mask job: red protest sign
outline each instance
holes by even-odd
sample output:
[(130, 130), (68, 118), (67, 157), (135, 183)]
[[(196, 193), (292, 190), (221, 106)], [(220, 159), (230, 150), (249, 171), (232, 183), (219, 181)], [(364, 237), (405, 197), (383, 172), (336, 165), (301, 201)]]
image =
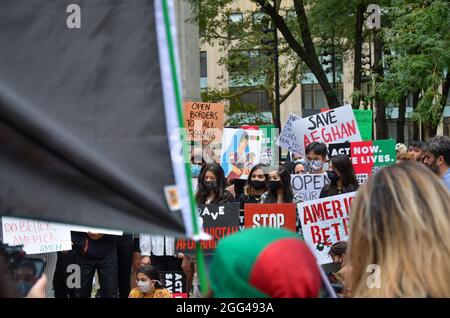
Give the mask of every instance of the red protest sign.
[(285, 203), (281, 204), (245, 204), (244, 209), (244, 224), (246, 228), (266, 227), (281, 228), (290, 229), (288, 230), (296, 231), (296, 205), (293, 203)]
[(360, 183), (362, 183), (366, 181), (368, 177), (372, 174), (372, 170), (374, 165), (374, 152), (373, 145), (372, 141), (365, 141), (363, 142), (354, 142), (350, 143), (350, 148), (351, 158), (354, 170), (357, 176)]

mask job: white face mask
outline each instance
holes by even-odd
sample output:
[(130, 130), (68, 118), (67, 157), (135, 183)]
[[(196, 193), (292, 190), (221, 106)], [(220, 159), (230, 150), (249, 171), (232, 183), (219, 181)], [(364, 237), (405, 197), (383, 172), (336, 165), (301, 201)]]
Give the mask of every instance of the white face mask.
[(146, 293), (150, 291), (151, 290), (150, 281), (137, 281), (137, 286), (142, 293)]

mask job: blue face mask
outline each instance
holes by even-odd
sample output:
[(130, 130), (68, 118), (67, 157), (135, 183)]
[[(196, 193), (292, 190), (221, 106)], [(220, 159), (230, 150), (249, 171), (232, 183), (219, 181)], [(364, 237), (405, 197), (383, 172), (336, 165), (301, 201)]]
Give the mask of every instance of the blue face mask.
[(200, 165), (196, 164), (191, 164), (191, 171), (192, 177), (198, 177), (200, 173), (202, 167)]

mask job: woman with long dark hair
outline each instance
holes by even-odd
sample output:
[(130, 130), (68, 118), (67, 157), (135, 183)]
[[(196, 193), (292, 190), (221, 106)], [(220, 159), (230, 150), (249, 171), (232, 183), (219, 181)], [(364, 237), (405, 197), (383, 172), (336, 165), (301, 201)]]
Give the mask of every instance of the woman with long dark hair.
[(322, 198), (341, 194), (346, 193), (357, 191), (359, 186), (352, 164), (351, 160), (347, 155), (342, 154), (331, 157), (329, 169), (327, 173), (330, 183), (324, 186), (321, 191), (320, 198)]
[(215, 163), (208, 163), (202, 167), (198, 180), (198, 184), (197, 188), (196, 199), (197, 204), (220, 204), (234, 201), (234, 197), (229, 191), (225, 190), (226, 186), (226, 180), (223, 169), (219, 164)]
[(285, 168), (282, 167), (277, 170), (273, 170), (269, 172), (268, 185), (268, 191), (262, 195), (260, 203), (297, 203), (302, 201), (299, 196), (298, 196), (293, 192), (291, 184), (291, 177), (289, 173)]
[(259, 203), (262, 195), (267, 191), (267, 182), (268, 176), (264, 173), (264, 169), (267, 165), (259, 164), (253, 167), (250, 171), (244, 191), (244, 193), (240, 195), (239, 199), (240, 205), (241, 210), (244, 209), (244, 205), (247, 203)]

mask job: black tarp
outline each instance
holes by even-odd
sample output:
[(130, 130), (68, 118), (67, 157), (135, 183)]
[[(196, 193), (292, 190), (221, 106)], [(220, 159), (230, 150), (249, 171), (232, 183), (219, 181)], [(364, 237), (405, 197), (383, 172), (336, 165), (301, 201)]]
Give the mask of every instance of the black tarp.
[[(75, 0), (0, 0), (0, 215), (30, 218), (124, 230), (129, 232), (176, 233), (185, 232), (180, 212), (170, 212), (164, 197), (163, 186), (175, 184), (165, 120), (153, 0)], [(81, 29), (68, 29), (66, 7), (73, 3), (79, 4), (81, 9)]]

